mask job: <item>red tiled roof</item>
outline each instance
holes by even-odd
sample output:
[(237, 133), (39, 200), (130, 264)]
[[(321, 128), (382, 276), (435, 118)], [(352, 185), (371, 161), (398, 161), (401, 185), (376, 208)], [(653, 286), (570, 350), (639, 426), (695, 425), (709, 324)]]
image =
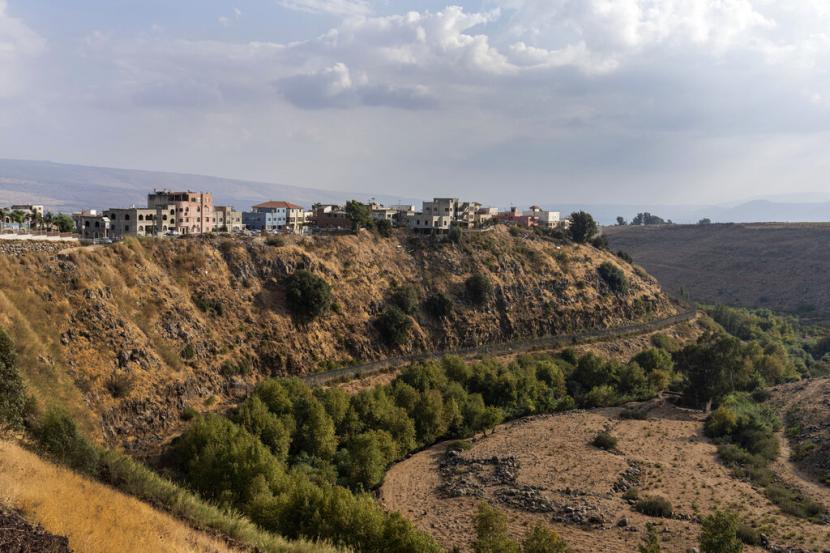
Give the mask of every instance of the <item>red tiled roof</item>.
[(302, 206), (283, 201), (269, 201), (253, 206), (254, 208), (263, 209), (283, 208), (292, 209), (303, 209)]

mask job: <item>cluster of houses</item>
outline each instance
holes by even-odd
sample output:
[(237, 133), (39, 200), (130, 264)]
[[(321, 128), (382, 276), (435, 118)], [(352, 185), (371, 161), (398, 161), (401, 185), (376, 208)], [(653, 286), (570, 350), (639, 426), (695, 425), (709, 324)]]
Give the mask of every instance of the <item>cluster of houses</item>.
[[(113, 208), (105, 210), (86, 210), (73, 214), (78, 235), (83, 240), (117, 240), (127, 236), (188, 235), (215, 232), (258, 232), (303, 234), (352, 229), (352, 218), (344, 205), (326, 204), (314, 204), (310, 210), (287, 201), (270, 201), (254, 205), (249, 211), (241, 212), (230, 206), (215, 206), (211, 192), (155, 190), (148, 195), (146, 207)], [(420, 211), (413, 205), (399, 205), (385, 206), (373, 201), (365, 205), (374, 221), (389, 221), (392, 226), (406, 228), (416, 233), (429, 234), (445, 234), (454, 226), (465, 228), (482, 228), (499, 223), (527, 227), (554, 227), (560, 224), (560, 213), (533, 206), (526, 210), (513, 209), (502, 211), (474, 202), (463, 202), (456, 198), (435, 198), (423, 203)], [(44, 206), (13, 206), (39, 210), (42, 218)]]

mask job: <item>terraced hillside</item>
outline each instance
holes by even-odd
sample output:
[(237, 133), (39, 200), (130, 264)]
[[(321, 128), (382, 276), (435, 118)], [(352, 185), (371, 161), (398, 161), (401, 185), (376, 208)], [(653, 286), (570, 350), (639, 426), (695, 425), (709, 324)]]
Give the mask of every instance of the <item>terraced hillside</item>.
[(823, 321), (830, 321), (830, 297), (827, 293), (827, 274), (830, 269), (830, 224), (770, 224), (739, 224), (606, 227), (604, 231), (613, 249), (628, 252), (641, 265), (657, 277), (667, 290), (676, 293), (684, 291), (695, 301), (711, 304), (724, 304), (748, 307), (762, 307), (799, 314)]
[[(0, 259), (0, 326), (7, 329), (17, 346), (27, 386), (42, 404), (62, 404), (90, 435), (139, 453), (163, 442), (181, 427), (181, 416), (187, 409), (211, 410), (248, 393), (252, 384), (264, 376), (306, 373), (394, 355), (456, 348), (587, 329), (613, 327), (664, 317), (678, 312), (654, 279), (612, 255), (588, 246), (560, 244), (534, 237), (517, 237), (501, 230), (466, 236), (460, 244), (415, 238), (403, 233), (385, 239), (371, 233), (334, 237), (274, 240), (216, 237), (173, 240), (131, 240), (109, 247), (74, 248), (58, 252), (46, 247), (4, 245)], [(296, 320), (287, 308), (285, 278), (303, 268), (324, 279), (332, 288), (333, 305), (327, 313), (311, 321)], [(389, 304), (392, 291), (405, 286), (414, 292), (415, 301), (400, 345), (392, 347), (379, 331), (378, 320)], [(619, 266), (629, 286), (614, 293), (596, 270), (603, 262)], [(473, 275), (483, 275), (493, 288), (481, 302), (472, 301), (464, 283)], [(450, 307), (441, 317), (424, 308), (424, 301), (440, 292)]]

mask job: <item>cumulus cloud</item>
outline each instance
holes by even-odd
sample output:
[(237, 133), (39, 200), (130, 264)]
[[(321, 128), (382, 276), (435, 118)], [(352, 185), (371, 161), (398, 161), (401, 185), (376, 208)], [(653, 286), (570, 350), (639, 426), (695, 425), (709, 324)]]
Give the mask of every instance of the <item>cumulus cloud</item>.
[(277, 0), (277, 4), (289, 9), (315, 14), (320, 13), (341, 16), (365, 15), (371, 13), (371, 6), (367, 1), (363, 0)]
[(24, 86), (23, 81), (26, 77), (26, 65), (29, 60), (41, 54), (45, 50), (46, 44), (44, 40), (20, 20), (12, 17), (7, 12), (7, 0), (0, 0), (0, 98), (13, 96), (22, 91)]
[(317, 72), (297, 75), (281, 79), (276, 82), (277, 89), (293, 104), (304, 109), (337, 108), (345, 108), (359, 106), (382, 106), (406, 109), (422, 109), (436, 106), (437, 100), (429, 94), (428, 88), (422, 86), (404, 87), (371, 84), (365, 74), (354, 77), (348, 67), (341, 62)]

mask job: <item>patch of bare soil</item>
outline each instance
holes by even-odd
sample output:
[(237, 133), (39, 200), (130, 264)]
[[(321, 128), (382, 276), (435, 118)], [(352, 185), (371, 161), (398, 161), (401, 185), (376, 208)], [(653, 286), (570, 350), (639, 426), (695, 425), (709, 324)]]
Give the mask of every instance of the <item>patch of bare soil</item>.
[(18, 513), (0, 506), (0, 551), (7, 553), (71, 553), (67, 538), (50, 534), (38, 526), (31, 524)]
[[(468, 552), (474, 535), (473, 520), (478, 503), (484, 500), (501, 508), (509, 517), (511, 534), (519, 538), (533, 523), (544, 522), (565, 538), (574, 552), (636, 552), (648, 521), (659, 524), (663, 551), (684, 553), (697, 545), (700, 530), (699, 519), (715, 509), (727, 507), (736, 511), (744, 522), (761, 530), (775, 547), (821, 551), (830, 543), (830, 527), (803, 521), (784, 514), (748, 483), (736, 479), (717, 461), (716, 448), (702, 434), (703, 413), (659, 403), (647, 420), (619, 420), (619, 409), (603, 409), (529, 418), (500, 426), (494, 434), (475, 440), (469, 450), (450, 456), (440, 444), (399, 463), (390, 470), (381, 489), (381, 500), (387, 509), (398, 511), (447, 547), (457, 546)], [(624, 495), (629, 488), (637, 488), (640, 496), (659, 495), (672, 501), (674, 518), (653, 518), (638, 513)], [(589, 445), (597, 433), (607, 430), (619, 439), (615, 452), (604, 451)], [(751, 552), (763, 549), (745, 548)]]

